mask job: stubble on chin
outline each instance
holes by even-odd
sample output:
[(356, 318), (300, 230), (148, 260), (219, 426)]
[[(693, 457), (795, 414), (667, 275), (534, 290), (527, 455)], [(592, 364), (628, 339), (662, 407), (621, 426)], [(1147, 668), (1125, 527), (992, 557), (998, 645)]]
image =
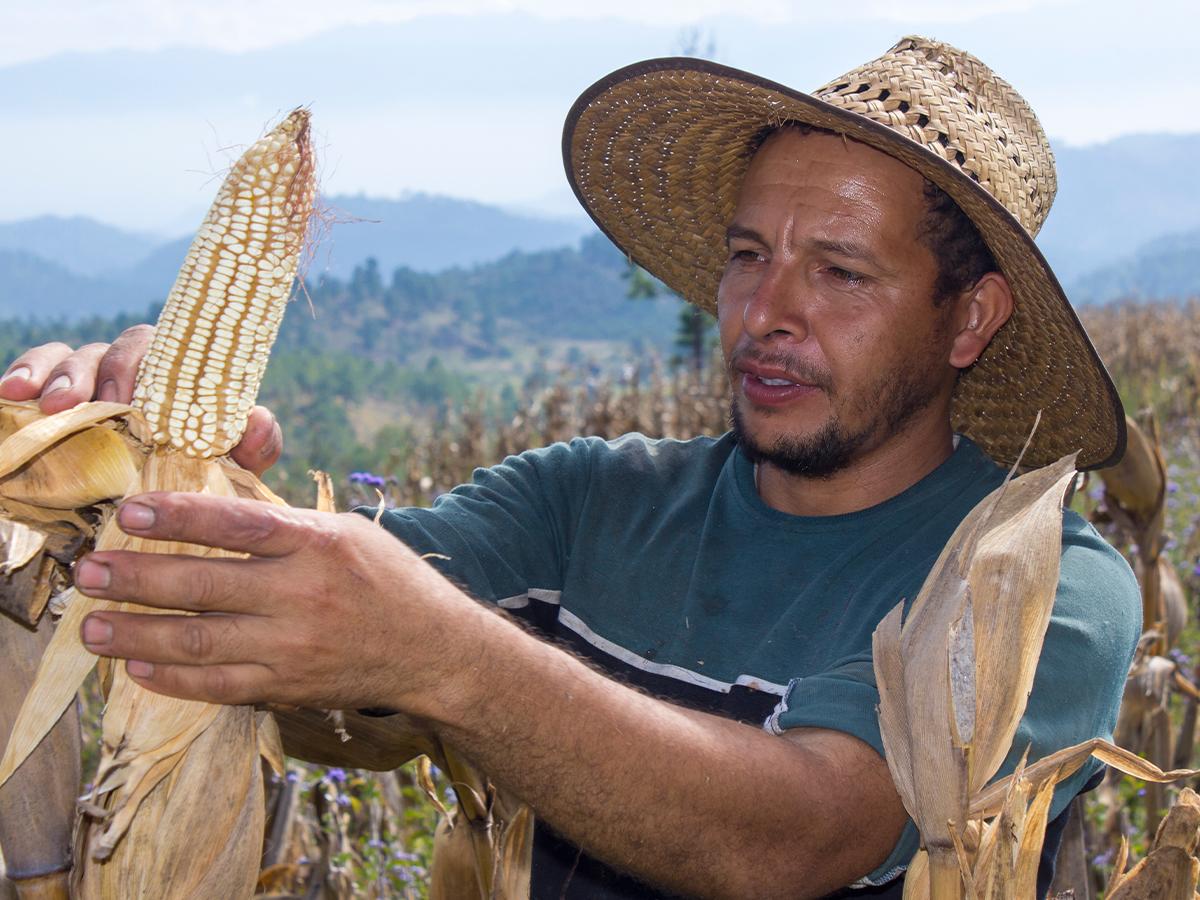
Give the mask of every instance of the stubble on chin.
[(851, 410), (853, 416), (865, 422), (861, 428), (851, 432), (838, 413), (837, 395), (826, 387), (832, 411), (828, 419), (813, 432), (806, 434), (779, 434), (767, 445), (747, 429), (736, 392), (731, 399), (729, 419), (734, 438), (745, 456), (755, 464), (767, 463), (789, 474), (811, 478), (827, 478), (847, 468), (865, 451), (901, 433), (919, 413), (930, 406), (938, 396), (939, 386), (918, 364), (903, 371), (886, 373), (860, 394)]

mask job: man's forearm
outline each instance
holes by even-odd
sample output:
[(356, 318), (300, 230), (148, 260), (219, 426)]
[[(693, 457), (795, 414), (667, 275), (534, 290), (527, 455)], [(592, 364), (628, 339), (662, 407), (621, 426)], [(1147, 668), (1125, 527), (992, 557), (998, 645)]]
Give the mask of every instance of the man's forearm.
[[(438, 693), (416, 702), (402, 690), (400, 704), (438, 723), (442, 738), (461, 749), (494, 780), (530, 803), (537, 815), (593, 855), (656, 884), (693, 894), (724, 896), (820, 895), (854, 880), (878, 864), (897, 838), (904, 818), (882, 762), (870, 747), (844, 735), (815, 731), (798, 743), (722, 718), (676, 707), (619, 684), (481, 607), (463, 621), (447, 651)], [(845, 752), (847, 743), (860, 749), (861, 770)]]

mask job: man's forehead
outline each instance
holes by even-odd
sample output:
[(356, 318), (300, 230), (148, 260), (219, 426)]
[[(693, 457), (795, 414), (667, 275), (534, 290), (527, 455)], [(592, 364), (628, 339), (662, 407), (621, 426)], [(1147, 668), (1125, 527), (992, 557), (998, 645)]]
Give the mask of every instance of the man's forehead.
[(770, 131), (763, 136), (753, 155), (747, 175), (757, 167), (770, 163), (798, 166), (826, 167), (833, 166), (850, 171), (857, 170), (884, 175), (914, 184), (923, 183), (924, 177), (899, 159), (841, 133), (798, 125), (784, 125)]
[(784, 128), (767, 137), (755, 154), (737, 193), (735, 218), (749, 206), (759, 205), (773, 208), (791, 198), (798, 202), (839, 203), (847, 209), (889, 211), (906, 217), (923, 215), (925, 211), (925, 180), (922, 175), (898, 160), (876, 149), (838, 134), (822, 132), (806, 133), (796, 129)]

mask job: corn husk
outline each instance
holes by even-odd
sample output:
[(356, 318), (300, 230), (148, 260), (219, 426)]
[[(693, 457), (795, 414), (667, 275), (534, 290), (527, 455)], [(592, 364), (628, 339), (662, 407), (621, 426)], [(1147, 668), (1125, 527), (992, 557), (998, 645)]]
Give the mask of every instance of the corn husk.
[(1123, 853), (1114, 869), (1106, 895), (1111, 900), (1194, 900), (1200, 869), (1200, 861), (1196, 857), (1197, 842), (1200, 837), (1200, 798), (1189, 788), (1185, 788), (1157, 831), (1151, 853), (1125, 874)]
[[(133, 407), (95, 401), (46, 417), (28, 404), (0, 404), (0, 511), (15, 523), (60, 533), (95, 534), (95, 548), (216, 556), (231, 555), (211, 548), (137, 539), (122, 533), (112, 515), (112, 500), (138, 493), (165, 490), (279, 501), (257, 479), (221, 456), (241, 438), (299, 261), (315, 191), (307, 112), (299, 109), (245, 153), (228, 175), (190, 250), (169, 297), (136, 381)], [(273, 723), (248, 708), (218, 706), (162, 696), (140, 688), (119, 665), (100, 661), (101, 682), (106, 694), (99, 769), (86, 799), (76, 844), (75, 888), (79, 897), (155, 898), (168, 896), (229, 897), (250, 895), (256, 880), (264, 810), (260, 753), (281, 770), (282, 753)], [(82, 619), (98, 610), (160, 611), (71, 593), (59, 601), (64, 613), (0, 757), (0, 785), (10, 778), (44, 739), (97, 661), (79, 641)]]
[(960, 525), (943, 550), (905, 620), (900, 604), (879, 624), (874, 637), (874, 661), (880, 694), (880, 723), (889, 769), (906, 809), (916, 823), (928, 854), (933, 897), (959, 896), (961, 881), (957, 847), (964, 841), (970, 798), (992, 778), (1009, 750), (1031, 688), (1058, 581), (1063, 494), (1074, 476), (1074, 458), (1070, 457), (1006, 483), (980, 502)]

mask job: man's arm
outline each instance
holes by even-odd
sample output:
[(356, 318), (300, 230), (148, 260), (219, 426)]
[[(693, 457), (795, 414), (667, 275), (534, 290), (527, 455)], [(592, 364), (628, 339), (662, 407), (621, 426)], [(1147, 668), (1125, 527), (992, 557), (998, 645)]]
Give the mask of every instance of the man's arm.
[(739, 897), (817, 896), (855, 880), (883, 861), (906, 820), (883, 760), (865, 744), (840, 733), (812, 729), (787, 740), (722, 718), (679, 708), (620, 685), (469, 598), (390, 535), (359, 515), (338, 516), (199, 495), (156, 494), (125, 501), (117, 517), (123, 529), (142, 537), (212, 543), (256, 554), (248, 559), (210, 559), (111, 552), (92, 554), (77, 569), (77, 581), (89, 594), (217, 615), (183, 616), (94, 613), (84, 624), (85, 643), (96, 653), (129, 659), (128, 671), (140, 684), (165, 693), (225, 703), (273, 702), (330, 708), (392, 707), (432, 724), (440, 736), (588, 852), (656, 884), (690, 894)]

